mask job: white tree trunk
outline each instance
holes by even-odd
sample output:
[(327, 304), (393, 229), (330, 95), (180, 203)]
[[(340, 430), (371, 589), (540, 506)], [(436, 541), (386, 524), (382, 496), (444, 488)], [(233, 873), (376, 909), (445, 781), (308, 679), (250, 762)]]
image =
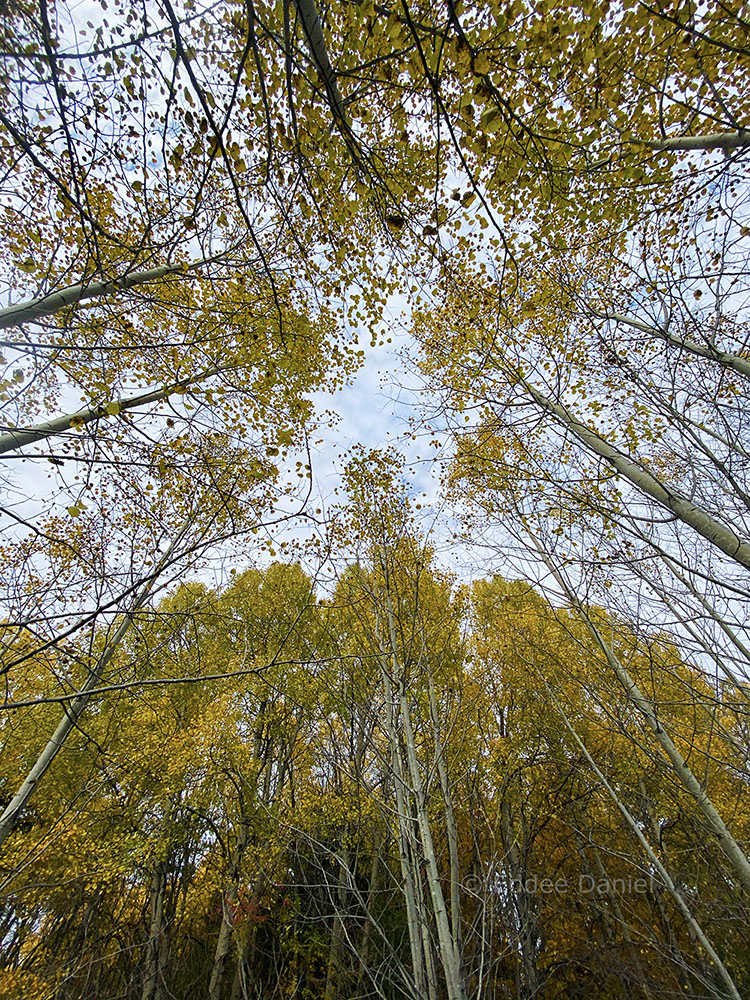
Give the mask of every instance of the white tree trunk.
[(78, 303), (107, 296), (138, 286), (151, 283), (169, 275), (184, 273), (197, 270), (206, 265), (220, 260), (225, 254), (221, 253), (208, 258), (204, 258), (184, 264), (168, 264), (142, 271), (135, 271), (118, 278), (102, 281), (83, 282), (68, 286), (43, 296), (0, 309), (0, 330), (18, 326), (55, 313)]
[(737, 131), (710, 134), (699, 136), (693, 136), (673, 137), (656, 141), (638, 140), (649, 147), (659, 151), (686, 151), (719, 150), (726, 152), (731, 150), (750, 146), (750, 131), (742, 129)]
[(435, 759), (443, 797), (450, 866), (451, 932), (460, 956), (462, 952), (460, 883), (460, 875), (458, 845), (458, 836), (449, 777), (445, 763), (444, 746), (441, 736), (437, 702), (434, 681), (428, 666), (424, 666), (428, 673), (428, 690), (435, 751)]
[(102, 652), (75, 700), (66, 707), (64, 716), (17, 792), (0, 817), (0, 847), (12, 830), (20, 813), (36, 790), (43, 776), (54, 760), (88, 704), (91, 692), (99, 683), (105, 670), (132, 623), (134, 615), (146, 601), (155, 581), (170, 560), (174, 551), (188, 528), (187, 523), (173, 541), (135, 598), (133, 603), (124, 616), (114, 635)]
[(750, 894), (750, 862), (734, 838), (702, 786), (658, 718), (652, 703), (641, 691), (624, 666), (606, 641), (586, 610), (578, 600), (562, 574), (547, 556), (538, 540), (533, 539), (544, 562), (564, 591), (603, 653), (630, 701), (636, 707), (671, 764), (674, 772), (681, 783), (694, 799), (746, 891)]
[(138, 406), (145, 405), (165, 399), (174, 394), (201, 383), (212, 376), (231, 370), (236, 366), (225, 368), (217, 367), (206, 369), (195, 375), (159, 389), (150, 390), (133, 396), (116, 400), (109, 404), (96, 404), (25, 429), (21, 428), (10, 429), (0, 436), (0, 454), (6, 453), (64, 432), (72, 428), (82, 426), (95, 420), (113, 416)]
[(691, 354), (711, 360), (734, 370), (745, 377), (750, 378), (750, 361), (737, 355), (722, 351), (709, 345), (704, 345), (677, 337), (658, 327), (647, 324), (634, 317), (609, 311), (601, 311), (589, 306), (589, 313), (596, 317), (618, 323), (627, 325), (660, 339), (672, 346), (686, 351)]
[(631, 830), (638, 840), (681, 912), (692, 937), (706, 953), (726, 987), (731, 1000), (742, 1000), (734, 981), (692, 913), (683, 896), (673, 881), (669, 873), (654, 851), (627, 807), (621, 800), (593, 759), (567, 717), (566, 712), (542, 677), (548, 693), (570, 734), (615, 804)]
[(416, 997), (426, 997), (428, 980), (424, 957), (420, 915), (418, 911), (414, 881), (417, 876), (414, 863), (416, 852), (412, 834), (412, 817), (407, 814), (404, 777), (401, 761), (392, 683), (387, 667), (385, 652), (382, 652), (381, 673), (386, 711), (386, 724), (390, 753), (390, 768), (394, 783), (396, 802), (398, 829), (399, 857), (407, 919), (407, 925)]
[(149, 934), (146, 948), (142, 1000), (159, 1000), (163, 995), (163, 983), (166, 961), (166, 951), (164, 911), (164, 900), (166, 889), (166, 865), (159, 861), (154, 868), (151, 879), (149, 899)]
[[(457, 943), (453, 938), (441, 884), (427, 806), (426, 789), (420, 773), (415, 739), (405, 687), (402, 678), (399, 686), (398, 697), (409, 777), (414, 796), (416, 815), (419, 828), (422, 852), (426, 866), (426, 872), (437, 933), (440, 957), (445, 976), (448, 1000), (465, 1000), (466, 995)], [(398, 661), (393, 609), (389, 593), (387, 603), (391, 659), (394, 678), (400, 678), (401, 674)]]
[(548, 398), (530, 383), (516, 370), (515, 377), (525, 388), (540, 408), (552, 416), (575, 437), (589, 451), (605, 459), (614, 469), (642, 492), (673, 512), (678, 518), (743, 566), (750, 569), (750, 542), (741, 538), (730, 528), (699, 507), (676, 492), (669, 490), (643, 466), (633, 461), (572, 415), (568, 409)]
[(242, 816), (239, 821), (236, 845), (231, 859), (230, 883), (222, 895), (222, 919), (216, 946), (209, 985), (209, 1000), (220, 1000), (223, 978), (234, 932), (234, 908), (238, 899), (238, 886), (244, 853), (247, 846), (249, 833), (247, 822)]

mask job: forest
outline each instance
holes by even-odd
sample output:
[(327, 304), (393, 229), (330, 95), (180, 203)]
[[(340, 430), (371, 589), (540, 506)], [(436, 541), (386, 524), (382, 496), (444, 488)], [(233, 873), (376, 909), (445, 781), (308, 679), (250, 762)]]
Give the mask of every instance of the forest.
[[(0, 997), (4, 1000), (595, 1000), (739, 1000), (750, 995), (750, 448), (747, 395), (750, 378), (750, 18), (737, 0), (1, 0), (0, 10), (0, 533)], [(411, 411), (330, 459), (325, 450), (348, 390), (364, 384), (362, 409), (375, 409), (367, 368), (397, 341), (398, 385)]]

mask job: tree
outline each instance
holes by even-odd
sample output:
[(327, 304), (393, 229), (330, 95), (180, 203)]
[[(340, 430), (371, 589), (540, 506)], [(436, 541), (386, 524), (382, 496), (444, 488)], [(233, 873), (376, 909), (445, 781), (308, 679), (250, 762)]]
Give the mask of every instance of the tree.
[[(632, 991), (741, 995), (748, 961), (724, 911), (715, 919), (700, 894), (746, 909), (747, 608), (750, 555), (744, 405), (746, 358), (746, 23), (732, 7), (578, 3), (382, 4), (162, 4), (157, 9), (122, 0), (85, 25), (76, 5), (11, 3), (0, 27), (3, 257), (5, 352), (0, 450), (9, 469), (52, 468), (42, 502), (10, 475), (2, 565), (10, 583), (2, 651), (7, 688), (2, 832), (10, 882), (8, 991), (110, 992), (153, 999), (166, 992), (240, 998), (261, 981), (278, 997), (374, 991), (383, 997), (550, 996), (582, 980), (601, 996), (621, 989), (601, 958), (611, 958)], [(544, 583), (551, 602), (498, 580), (456, 593), (416, 531), (393, 462), (375, 453), (349, 468), (349, 527), (361, 554), (323, 607), (302, 570), (273, 568), (220, 592), (188, 586), (159, 604), (157, 595), (226, 544), (236, 546), (279, 516), (283, 489), (306, 507), (313, 390), (340, 385), (358, 364), (357, 336), (383, 337), (383, 309), (394, 290), (407, 291), (423, 374), (440, 395), (455, 451), (447, 489), (480, 516), (483, 538)], [(574, 893), (554, 910), (528, 885), (528, 877), (603, 880), (605, 900)], [(646, 871), (660, 887), (624, 902), (608, 880)], [(55, 848), (57, 836), (89, 852), (93, 874), (73, 870)], [(55, 891), (49, 903), (23, 878), (39, 858)], [(239, 635), (257, 650), (226, 670)], [(297, 492), (279, 470), (298, 450)], [(66, 884), (75, 885), (81, 920), (66, 912)], [(96, 845), (110, 834), (120, 846), (113, 862)], [(142, 845), (129, 866), (128, 830)]]
[[(476, 666), (484, 686), (496, 697), (501, 712), (497, 748), (488, 763), (498, 777), (487, 783), (489, 801), (480, 812), (495, 816), (499, 828), (516, 827), (504, 835), (515, 888), (515, 929), (527, 988), (575, 970), (579, 979), (618, 969), (617, 984), (599, 979), (597, 990), (619, 989), (620, 978), (645, 994), (683, 988), (683, 980), (712, 983), (717, 972), (692, 945), (711, 926), (719, 954), (732, 953), (730, 923), (719, 929), (717, 886), (726, 886), (726, 865), (688, 818), (697, 814), (678, 782), (641, 734), (633, 732), (638, 717), (612, 686), (607, 667), (575, 608), (556, 608), (545, 602), (526, 584), (495, 579), (474, 584), (473, 603)], [(647, 647), (626, 622), (609, 621), (599, 608), (587, 608), (601, 632), (613, 633), (622, 657), (628, 648), (632, 672), (653, 691), (663, 725), (677, 733), (686, 758), (708, 751), (713, 729), (685, 698), (685, 691), (702, 687), (700, 675), (675, 660), (675, 649), (655, 635)], [(724, 802), (743, 794), (741, 778), (731, 794), (722, 782), (732, 779), (732, 756), (711, 754), (713, 790)], [(680, 846), (701, 840), (708, 879), (677, 862)], [(722, 978), (709, 988), (722, 996), (732, 979), (719, 960)], [(605, 796), (612, 795), (626, 823), (614, 816)], [(638, 841), (651, 860), (645, 864), (632, 851)], [(662, 921), (668, 937), (663, 943), (653, 929)], [(676, 928), (683, 948), (669, 943)], [(664, 885), (673, 896), (664, 911)], [(655, 834), (659, 835), (653, 846), (643, 840)], [(662, 829), (653, 817), (663, 817)], [(662, 955), (672, 953), (666, 966)], [(679, 873), (667, 869), (680, 864)]]
[[(706, 834), (705, 817), (651, 742), (634, 706), (620, 697), (582, 611), (591, 618), (659, 712), (660, 720), (717, 800), (733, 813), (736, 836), (747, 837), (746, 782), (721, 737), (737, 736), (731, 704), (724, 698), (708, 720), (706, 683), (663, 633), (649, 635), (593, 606), (557, 608), (523, 582), (495, 578), (455, 589), (404, 519), (387, 521), (383, 505), (355, 512), (382, 526), (370, 552), (388, 561), (351, 564), (324, 602), (315, 597), (314, 581), (293, 564), (248, 571), (221, 592), (187, 583), (141, 615), (113, 657), (135, 679), (94, 693), (85, 729), (76, 728), (49, 770), (45, 793), (32, 799), (3, 847), (4, 990), (10, 997), (34, 990), (81, 998), (99, 994), (245, 997), (261, 984), (280, 1000), (303, 989), (316, 996), (418, 996), (446, 989), (454, 956), (466, 996), (555, 996), (583, 985), (606, 997), (683, 994), (685, 988), (707, 998), (743, 994), (749, 961), (742, 933), (747, 902), (721, 847)], [(48, 692), (49, 663), (30, 661), (22, 691), (31, 706), (3, 714), (3, 793), (59, 710)], [(366, 466), (352, 472), (364, 487)]]
[[(86, 686), (101, 684), (110, 658), (149, 592), (163, 587), (207, 553), (272, 521), (279, 492), (290, 491), (302, 509), (309, 461), (296, 464), (303, 490), (281, 483), (275, 458), (304, 447), (312, 423), (309, 393), (347, 378), (357, 358), (330, 298), (335, 285), (348, 282), (332, 253), (320, 260), (309, 248), (322, 237), (291, 207), (300, 178), (285, 187), (283, 155), (268, 186), (270, 167), (253, 144), (257, 136), (276, 141), (253, 120), (256, 95), (265, 87), (261, 54), (255, 50), (256, 74), (248, 71), (256, 37), (252, 11), (239, 17), (226, 5), (208, 23), (167, 5), (161, 26), (128, 2), (86, 27), (67, 6), (44, 4), (37, 13), (16, 4), (2, 24), (5, 75), (0, 96), (0, 131), (9, 158), (0, 196), (9, 233), (2, 268), (9, 305), (0, 315), (9, 376), (0, 389), (6, 424), (0, 445), (7, 468), (52, 469), (40, 505), (25, 490), (24, 480), (10, 475), (3, 553), (11, 588), (4, 615), (9, 627), (2, 670), (9, 674), (28, 658), (71, 642), (81, 631), (90, 638), (115, 614), (111, 643)], [(243, 54), (224, 59), (210, 45), (230, 24), (232, 41), (244, 35)], [(253, 159), (230, 139), (230, 128), (245, 128)], [(58, 735), (77, 722), (86, 705), (85, 688), (72, 716), (67, 716)], [(205, 47), (204, 68), (196, 74), (192, 53)], [(345, 213), (336, 240), (353, 223)], [(363, 315), (376, 303), (367, 295)]]

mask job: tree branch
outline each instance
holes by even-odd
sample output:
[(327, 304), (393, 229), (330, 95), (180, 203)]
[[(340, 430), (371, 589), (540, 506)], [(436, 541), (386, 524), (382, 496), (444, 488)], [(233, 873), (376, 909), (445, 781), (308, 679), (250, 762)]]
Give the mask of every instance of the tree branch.
[(225, 368), (211, 368), (162, 388), (153, 390), (111, 402), (91, 405), (73, 413), (61, 416), (26, 429), (21, 428), (11, 429), (0, 435), (0, 455), (37, 442), (107, 416), (116, 416), (129, 409), (165, 399), (171, 395), (203, 381), (211, 376), (232, 370), (238, 366), (229, 366)]
[(634, 317), (607, 311), (601, 311), (592, 307), (588, 307), (589, 314), (599, 318), (627, 325), (663, 340), (671, 346), (679, 348), (697, 356), (709, 359), (731, 368), (745, 377), (750, 378), (750, 361), (731, 353), (722, 351), (710, 345), (702, 345), (695, 342), (675, 337), (663, 329), (649, 325)]

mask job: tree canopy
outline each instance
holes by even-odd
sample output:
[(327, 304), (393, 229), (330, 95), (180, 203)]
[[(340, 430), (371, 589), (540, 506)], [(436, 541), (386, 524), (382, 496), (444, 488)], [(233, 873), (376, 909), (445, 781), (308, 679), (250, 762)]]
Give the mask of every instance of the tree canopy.
[[(750, 890), (748, 783), (750, 488), (746, 393), (750, 377), (748, 172), (750, 23), (741, 4), (668, 0), (460, 2), (111, 0), (99, 4), (0, 2), (0, 263), (2, 526), (0, 845), (0, 992), (9, 997), (275, 998), (461, 1000), (603, 997), (741, 997), (750, 989), (746, 936)], [(322, 509), (314, 462), (321, 392), (335, 400), (400, 314), (410, 333), (409, 364), (441, 453), (439, 496), (427, 511), (405, 485), (404, 456), (372, 440), (354, 443)], [(440, 562), (435, 524), (484, 567), (458, 580)]]

